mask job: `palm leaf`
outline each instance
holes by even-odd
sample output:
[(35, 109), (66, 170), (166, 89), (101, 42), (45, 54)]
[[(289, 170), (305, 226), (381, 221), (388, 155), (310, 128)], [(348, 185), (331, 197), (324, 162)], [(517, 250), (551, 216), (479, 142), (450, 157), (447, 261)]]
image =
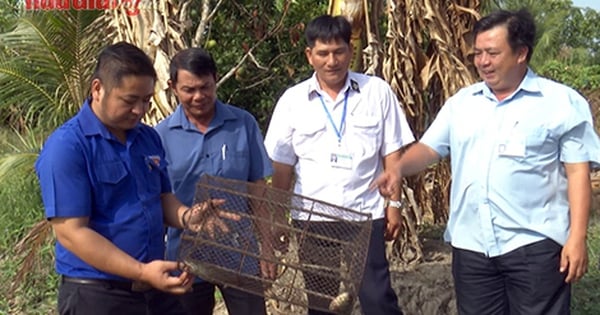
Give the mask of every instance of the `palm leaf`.
[[(5, 187), (29, 187), (23, 183), (36, 183), (33, 166), (47, 131), (54, 129), (77, 111), (88, 92), (89, 80), (94, 69), (95, 58), (108, 41), (108, 36), (97, 36), (108, 32), (108, 20), (98, 18), (103, 12), (69, 10), (71, 11), (33, 12), (23, 12), (9, 32), (0, 34), (0, 114), (0, 118), (15, 129), (0, 141), (4, 155), (0, 156), (0, 179)], [(43, 219), (25, 231), (20, 230), (10, 236), (18, 238), (23, 237), (17, 246), (11, 248), (11, 259), (19, 265), (11, 284), (8, 300), (10, 304), (18, 308), (27, 308), (30, 303), (23, 303), (19, 299), (20, 292), (36, 281), (36, 271), (43, 272), (48, 261), (40, 259), (52, 238), (51, 230), (48, 223)], [(33, 223), (41, 217), (41, 202), (38, 197), (20, 203), (22, 214), (1, 213), (2, 215), (13, 216), (26, 215)], [(16, 179), (18, 183), (7, 181)], [(18, 193), (20, 188), (14, 188)]]
[(16, 25), (11, 31), (0, 35), (0, 85), (4, 87), (0, 91), (0, 118), (17, 127), (30, 126), (51, 129), (57, 126), (75, 113), (86, 96), (88, 80), (93, 70), (94, 58), (107, 40), (96, 35), (106, 29), (108, 24), (95, 22), (101, 13), (94, 11), (81, 11), (71, 10), (51, 12), (26, 12), (17, 20)]
[[(38, 156), (42, 141), (45, 136), (44, 132), (35, 132), (27, 129), (20, 132), (16, 130), (3, 131), (3, 137), (0, 141), (0, 145), (5, 153), (0, 156), (0, 185), (2, 190), (9, 190), (8, 194), (15, 196), (3, 201), (8, 203), (7, 211), (0, 213), (3, 228), (11, 235), (3, 241), (3, 246), (8, 246), (6, 254), (0, 255), (0, 260), (9, 259), (19, 265), (11, 282), (11, 290), (6, 290), (8, 302), (15, 299), (20, 286), (24, 284), (24, 280), (34, 273), (33, 270), (41, 270), (37, 264), (41, 264), (39, 251), (47, 242), (51, 233), (46, 229), (41, 228), (45, 224), (37, 223), (27, 232), (28, 222), (35, 222), (41, 215), (41, 201), (37, 198), (31, 198), (21, 199), (28, 194), (37, 195), (37, 191), (31, 189), (36, 182), (33, 165)], [(17, 245), (13, 246), (21, 236), (25, 236)], [(18, 223), (14, 220), (19, 217)]]

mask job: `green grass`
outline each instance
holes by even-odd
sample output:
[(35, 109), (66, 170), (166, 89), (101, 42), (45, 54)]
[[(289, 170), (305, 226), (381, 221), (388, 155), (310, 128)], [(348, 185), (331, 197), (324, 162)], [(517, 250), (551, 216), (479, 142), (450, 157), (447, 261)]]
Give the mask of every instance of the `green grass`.
[[(11, 131), (0, 129), (0, 234), (0, 293), (0, 314), (48, 314), (53, 313), (56, 297), (57, 278), (53, 271), (53, 246), (51, 242), (46, 242), (38, 246), (39, 253), (33, 261), (34, 263), (26, 274), (22, 282), (14, 284), (15, 276), (21, 265), (24, 256), (16, 251), (16, 245), (31, 229), (38, 222), (43, 219), (43, 209), (37, 179), (33, 171), (33, 164), (36, 154), (36, 147), (28, 147), (26, 142)], [(22, 159), (22, 163), (11, 163), (8, 167), (3, 164), (11, 158)]]
[(572, 292), (572, 315), (595, 315), (599, 313), (600, 307), (600, 268), (599, 264), (600, 254), (600, 219), (598, 215), (594, 215), (591, 219), (588, 236), (589, 265), (587, 274), (577, 283), (573, 285)]

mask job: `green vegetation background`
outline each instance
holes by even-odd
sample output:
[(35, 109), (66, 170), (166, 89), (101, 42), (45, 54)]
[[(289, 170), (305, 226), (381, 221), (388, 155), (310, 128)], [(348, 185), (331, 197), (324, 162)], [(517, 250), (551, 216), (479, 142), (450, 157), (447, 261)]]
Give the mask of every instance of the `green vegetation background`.
[[(0, 0), (0, 123), (0, 247), (0, 314), (54, 314), (56, 300), (57, 278), (53, 264), (53, 244), (42, 239), (29, 239), (24, 243), (20, 243), (44, 217), (37, 182), (33, 170), (33, 164), (45, 138), (49, 132), (78, 109), (79, 103), (71, 100), (81, 98), (86, 88), (87, 82), (65, 80), (58, 71), (66, 65), (73, 66), (68, 58), (77, 44), (66, 39), (76, 38), (84, 25), (98, 16), (99, 12), (64, 12), (58, 15), (26, 12), (14, 6), (16, 0)], [(494, 7), (515, 8), (526, 5), (534, 12), (540, 26), (540, 34), (532, 65), (537, 72), (574, 87), (593, 100), (593, 113), (598, 114), (600, 77), (600, 13), (591, 10), (583, 11), (573, 8), (569, 0), (516, 0), (512, 1), (485, 1), (487, 10)], [(253, 112), (264, 130), (268, 121), (275, 101), (284, 88), (310, 75), (310, 69), (306, 64), (303, 53), (302, 24), (311, 17), (326, 11), (327, 1), (295, 0), (285, 21), (285, 31), (279, 36), (272, 38), (255, 52), (256, 59), (269, 66), (270, 71), (264, 72), (251, 63), (247, 63), (235, 73), (234, 79), (226, 81), (219, 89), (219, 98)], [(220, 8), (204, 44), (217, 59), (220, 70), (224, 72), (231, 68), (260, 31), (270, 27), (276, 21), (267, 18), (281, 13), (282, 0), (274, 1), (231, 0)], [(573, 314), (598, 314), (600, 310), (600, 271), (598, 264), (600, 251), (600, 199), (594, 198), (589, 234), (590, 267), (587, 275), (573, 289)], [(41, 251), (29, 263), (29, 270), (18, 286), (13, 286), (18, 268), (23, 265), (24, 251), (37, 243)], [(47, 34), (47, 39), (55, 40), (55, 64), (41, 48), (48, 43), (36, 42), (35, 31)], [(7, 75), (20, 69), (23, 78), (51, 93), (39, 94)], [(67, 90), (74, 94), (67, 98), (56, 97)], [(99, 38), (95, 45), (104, 44)], [(38, 25), (33, 31), (31, 25)]]

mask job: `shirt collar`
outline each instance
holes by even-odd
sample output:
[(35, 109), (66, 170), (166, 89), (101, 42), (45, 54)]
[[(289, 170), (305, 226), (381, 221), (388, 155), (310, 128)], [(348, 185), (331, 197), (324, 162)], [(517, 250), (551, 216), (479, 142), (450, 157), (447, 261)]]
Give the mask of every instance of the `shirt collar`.
[(534, 93), (540, 93), (543, 91), (542, 90), (539, 83), (538, 76), (529, 68), (528, 67), (526, 74), (519, 87), (517, 90), (523, 90), (527, 92)]
[[(223, 103), (219, 100), (216, 100), (215, 107), (215, 114), (209, 125), (207, 132), (213, 129), (223, 125), (227, 120), (232, 120), (237, 119), (237, 116)], [(192, 124), (184, 113), (183, 106), (179, 104), (173, 114), (167, 126), (171, 129), (176, 128), (181, 128), (187, 130), (197, 130), (197, 128)]]
[[(501, 102), (509, 101), (517, 94), (522, 91), (526, 93), (537, 94), (542, 92), (542, 90), (537, 79), (538, 77), (528, 66), (525, 76), (515, 91), (508, 97)], [(473, 87), (472, 91), (473, 95), (477, 94), (481, 94), (485, 96), (490, 99), (496, 99), (493, 93), (489, 87), (483, 82), (477, 82)]]
[[(77, 116), (78, 116), (79, 125), (85, 136), (99, 135), (106, 139), (116, 139), (112, 134), (100, 120), (92, 110), (90, 102), (92, 98), (88, 97), (84, 102)], [(139, 123), (132, 130), (127, 131), (127, 137), (129, 138), (134, 136), (139, 133), (140, 123)]]
[[(310, 79), (309, 78), (308, 85), (307, 94), (310, 100), (314, 97), (324, 93), (321, 88), (316, 77), (316, 73), (315, 71)], [(346, 91), (350, 90), (355, 92), (360, 93), (361, 88), (359, 82), (352, 71), (348, 71), (348, 74), (344, 85), (341, 91)]]

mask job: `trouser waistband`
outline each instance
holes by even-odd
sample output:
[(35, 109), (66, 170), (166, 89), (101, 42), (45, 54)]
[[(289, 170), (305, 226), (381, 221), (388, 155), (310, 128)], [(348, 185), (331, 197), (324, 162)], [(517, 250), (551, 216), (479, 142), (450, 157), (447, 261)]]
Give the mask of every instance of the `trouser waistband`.
[(148, 291), (153, 288), (148, 284), (138, 281), (124, 281), (103, 279), (83, 278), (64, 276), (62, 276), (62, 283), (69, 283), (83, 285), (100, 286), (112, 288), (134, 292), (144, 292)]

